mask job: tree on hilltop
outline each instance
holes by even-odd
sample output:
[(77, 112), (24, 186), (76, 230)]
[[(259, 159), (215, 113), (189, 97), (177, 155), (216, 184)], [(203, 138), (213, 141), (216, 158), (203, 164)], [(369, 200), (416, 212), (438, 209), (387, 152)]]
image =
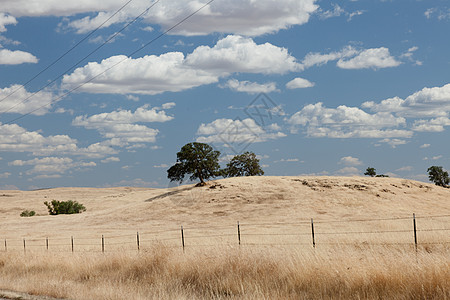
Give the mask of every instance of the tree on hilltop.
[(220, 166), (218, 160), (220, 153), (219, 151), (215, 151), (209, 144), (194, 142), (193, 143), (189, 143), (183, 146), (177, 154), (177, 162), (167, 170), (170, 181), (177, 181), (181, 183), (184, 179), (185, 175), (190, 174), (190, 180), (199, 179), (201, 185), (205, 185), (205, 180), (219, 175)]
[(372, 167), (369, 167), (365, 170), (367, 171), (363, 174), (365, 175), (373, 177), (376, 176), (376, 169)]
[(443, 170), (442, 166), (432, 166), (427, 169), (427, 171), (429, 176), (429, 180), (435, 183), (435, 185), (441, 186), (444, 187), (448, 187), (448, 185), (450, 181), (448, 172)]
[(264, 175), (264, 171), (261, 168), (259, 164), (259, 160), (253, 152), (248, 152), (248, 151), (242, 154), (234, 156), (227, 165), (225, 169), (223, 169), (221, 173), (222, 173), (223, 177), (228, 177), (249, 176), (259, 176)]

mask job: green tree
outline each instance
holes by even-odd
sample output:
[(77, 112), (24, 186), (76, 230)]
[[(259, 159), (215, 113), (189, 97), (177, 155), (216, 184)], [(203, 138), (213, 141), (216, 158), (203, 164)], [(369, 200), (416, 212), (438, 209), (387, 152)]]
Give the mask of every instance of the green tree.
[(363, 174), (365, 175), (373, 177), (376, 176), (376, 169), (372, 167), (369, 167), (365, 170), (367, 171)]
[(222, 175), (225, 177), (251, 176), (257, 176), (264, 175), (264, 171), (261, 168), (259, 164), (259, 160), (253, 152), (246, 152), (242, 154), (234, 156), (227, 165), (225, 169), (222, 170)]
[(87, 210), (86, 209), (82, 204), (81, 204), (76, 201), (68, 200), (70, 201), (62, 201), (52, 200), (50, 203), (46, 201), (44, 203), (47, 207), (50, 215), (67, 214), (71, 214), (80, 213)]
[(190, 179), (191, 180), (199, 179), (201, 185), (205, 185), (205, 180), (219, 175), (220, 166), (218, 160), (220, 153), (219, 151), (215, 151), (209, 144), (194, 142), (186, 144), (182, 147), (180, 152), (177, 153), (177, 162), (167, 170), (170, 181), (175, 181), (182, 182), (186, 174), (191, 174)]
[(443, 170), (444, 169), (440, 166), (432, 166), (427, 169), (427, 171), (429, 176), (429, 180), (435, 183), (435, 185), (441, 186), (444, 187), (448, 187), (448, 185), (450, 181), (448, 172)]

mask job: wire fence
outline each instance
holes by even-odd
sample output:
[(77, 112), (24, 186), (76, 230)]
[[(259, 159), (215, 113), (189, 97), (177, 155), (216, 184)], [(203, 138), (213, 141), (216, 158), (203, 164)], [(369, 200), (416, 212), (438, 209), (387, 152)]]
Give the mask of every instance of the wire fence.
[(412, 217), (404, 217), (369, 219), (323, 220), (307, 220), (295, 222), (254, 223), (250, 222), (241, 222), (228, 226), (193, 226), (156, 230), (140, 231), (118, 234), (112, 229), (110, 234), (70, 236), (66, 237), (14, 238), (3, 238), (4, 245), (3, 252), (14, 251), (32, 251), (39, 250), (63, 252), (98, 252), (139, 251), (147, 249), (156, 244), (163, 244), (167, 247), (181, 248), (184, 252), (186, 248), (234, 246), (247, 247), (269, 246), (274, 247), (322, 247), (333, 245), (374, 246), (406, 245), (412, 247), (417, 251), (418, 246), (441, 245), (445, 247), (450, 247), (450, 215), (417, 216), (413, 213)]

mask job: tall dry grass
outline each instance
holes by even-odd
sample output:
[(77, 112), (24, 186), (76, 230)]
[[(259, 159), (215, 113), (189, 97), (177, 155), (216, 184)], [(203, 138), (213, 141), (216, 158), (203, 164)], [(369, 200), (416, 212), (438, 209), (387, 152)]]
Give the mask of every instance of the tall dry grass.
[(82, 299), (305, 299), (450, 299), (450, 249), (445, 245), (422, 248), (416, 253), (413, 248), (400, 246), (336, 246), (332, 248), (312, 249), (230, 247), (199, 249), (186, 248), (186, 254), (179, 250), (159, 245), (139, 253), (126, 252), (110, 254), (76, 253), (4, 253), (0, 253), (0, 287), (59, 298)]

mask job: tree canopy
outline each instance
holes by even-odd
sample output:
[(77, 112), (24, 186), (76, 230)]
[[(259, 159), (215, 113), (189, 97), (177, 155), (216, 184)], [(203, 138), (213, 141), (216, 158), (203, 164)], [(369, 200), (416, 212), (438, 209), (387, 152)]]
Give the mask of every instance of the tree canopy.
[(194, 180), (199, 179), (201, 184), (205, 184), (205, 180), (219, 175), (220, 166), (218, 160), (220, 153), (219, 151), (215, 151), (209, 144), (194, 142), (193, 143), (189, 143), (183, 146), (177, 154), (177, 161), (173, 166), (168, 169), (168, 178), (172, 181), (183, 182), (185, 175), (190, 174), (190, 180)]
[(365, 175), (373, 177), (376, 176), (376, 169), (372, 167), (369, 167), (365, 170), (367, 171), (363, 174)]
[(442, 166), (432, 166), (427, 169), (427, 171), (429, 176), (429, 180), (435, 183), (435, 185), (441, 186), (444, 187), (448, 187), (448, 185), (450, 181), (448, 172), (443, 170)]
[(264, 175), (264, 171), (261, 168), (259, 164), (259, 160), (253, 152), (248, 152), (248, 151), (244, 153), (233, 157), (222, 172), (223, 177), (253, 176), (257, 176)]

